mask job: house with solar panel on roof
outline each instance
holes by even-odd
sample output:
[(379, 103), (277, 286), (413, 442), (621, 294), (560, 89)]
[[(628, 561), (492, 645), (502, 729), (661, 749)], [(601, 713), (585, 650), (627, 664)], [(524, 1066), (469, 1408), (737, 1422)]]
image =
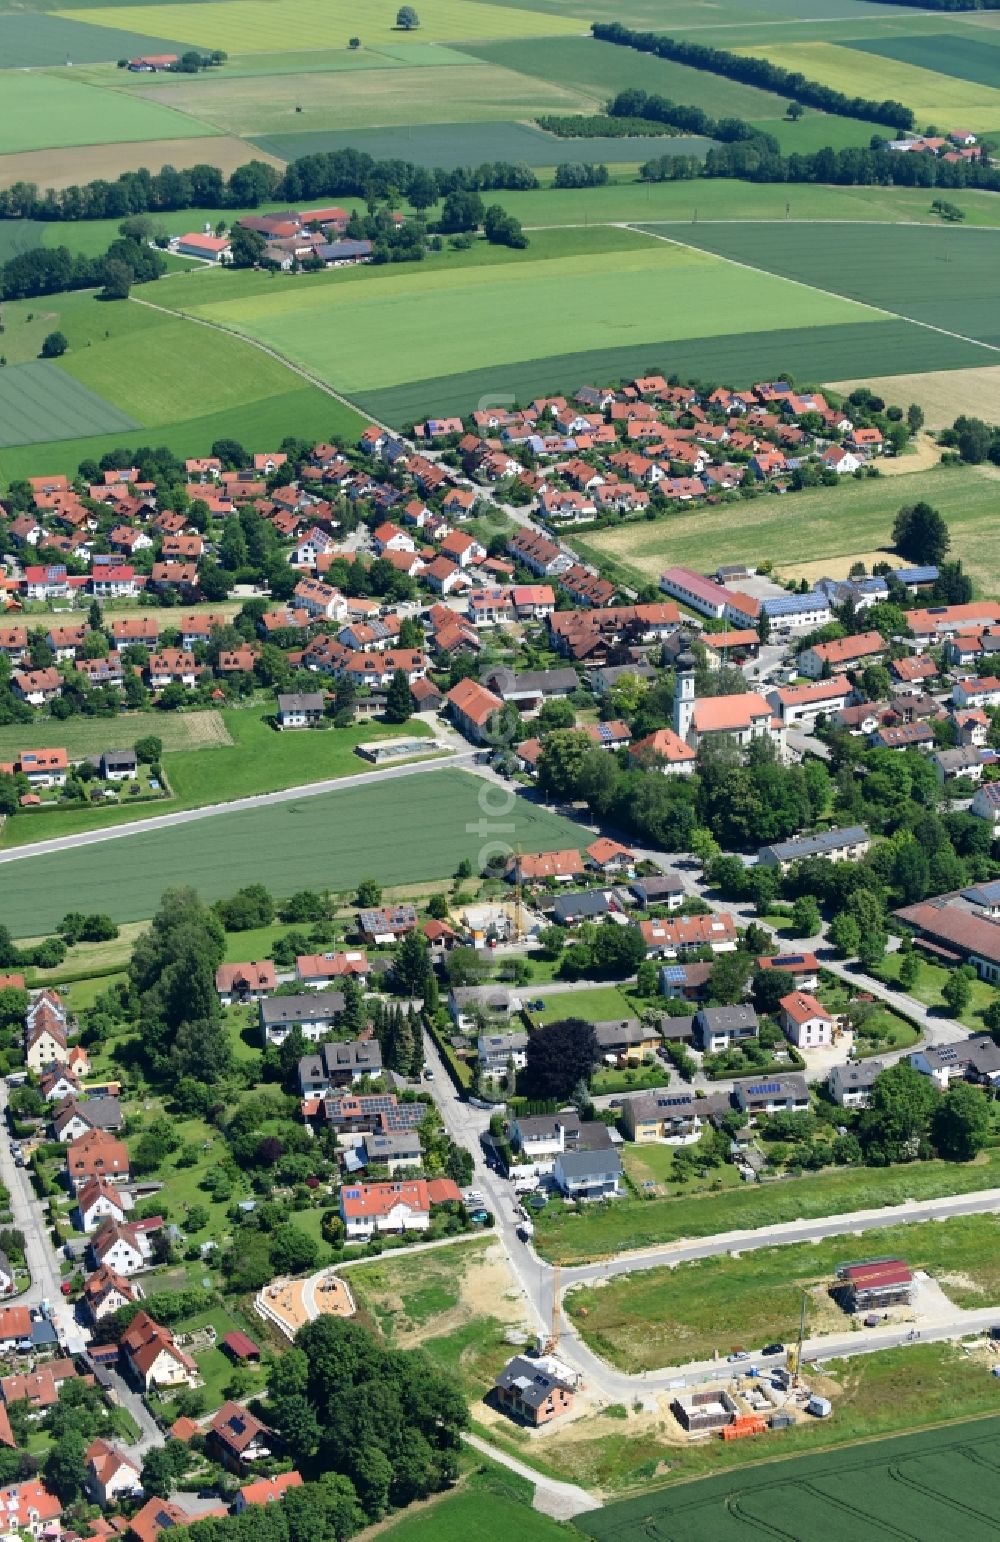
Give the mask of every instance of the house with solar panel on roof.
[(808, 1087), (804, 1077), (798, 1072), (740, 1079), (735, 1080), (733, 1091), (739, 1109), (752, 1117), (762, 1113), (770, 1115), (782, 1111), (807, 1111), (810, 1103)]

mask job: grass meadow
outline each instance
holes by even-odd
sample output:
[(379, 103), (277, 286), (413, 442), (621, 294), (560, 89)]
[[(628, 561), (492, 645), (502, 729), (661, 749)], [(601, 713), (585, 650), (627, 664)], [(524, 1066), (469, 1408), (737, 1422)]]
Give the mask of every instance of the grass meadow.
[(741, 268), (725, 268), (711, 257), (621, 231), (612, 260), (606, 250), (575, 256), (571, 240), (557, 261), (539, 261), (528, 249), (515, 264), (464, 267), (450, 272), (379, 270), (378, 281), (340, 286), (287, 287), (241, 299), (224, 297), (199, 307), (197, 312), (274, 345), (348, 393), (394, 386), (425, 377), (430, 360), (439, 374), (558, 354), (571, 332), (579, 348), (613, 347), (622, 343), (734, 334), (750, 329), (875, 323), (878, 317), (865, 307)]
[(771, 559), (787, 576), (796, 576), (797, 565), (888, 549), (893, 519), (901, 506), (919, 496), (939, 508), (949, 525), (952, 542), (951, 555), (961, 557), (981, 592), (996, 593), (999, 583), (994, 552), (999, 484), (993, 467), (938, 468), (924, 473), (912, 485), (907, 478), (878, 478), (808, 490), (780, 499), (770, 497), (709, 509), (683, 510), (651, 523), (632, 524), (586, 535), (580, 544), (602, 559), (611, 559), (640, 582), (656, 578), (664, 566), (680, 563), (701, 571), (717, 566), (721, 553), (730, 562)]
[(993, 1187), (1000, 1173), (1000, 1152), (990, 1150), (974, 1163), (966, 1165), (932, 1161), (886, 1169), (836, 1169), (813, 1176), (784, 1180), (755, 1193), (740, 1189), (687, 1197), (659, 1199), (622, 1199), (575, 1213), (555, 1204), (545, 1208), (536, 1221), (535, 1247), (540, 1254), (552, 1262), (581, 1263), (682, 1238), (704, 1237), (734, 1229), (749, 1230), (799, 1219), (814, 1219), (877, 1206), (900, 1204), (907, 1200), (970, 1192)]
[(932, 1275), (958, 1307), (979, 1308), (1000, 1301), (1000, 1220), (990, 1214), (881, 1229), (846, 1238), (749, 1251), (736, 1258), (723, 1255), (601, 1282), (600, 1288), (576, 1288), (567, 1296), (567, 1309), (593, 1351), (630, 1374), (726, 1354), (736, 1343), (752, 1350), (769, 1341), (791, 1342), (796, 1337), (803, 1291), (810, 1292), (806, 1337), (846, 1331), (850, 1321), (827, 1295), (837, 1268), (843, 1262), (898, 1256)]
[[(353, 33), (371, 45), (405, 43), (407, 35), (395, 25), (395, 8), (374, 12), (360, 0), (292, 0), (278, 7), (268, 0), (207, 0), (186, 0), (182, 4), (165, 3), (89, 8), (83, 11), (67, 9), (58, 14), (93, 25), (187, 37), (194, 45), (241, 54), (342, 47)], [(513, 36), (586, 33), (590, 22), (575, 16), (558, 17), (476, 0), (423, 0), (420, 10), (420, 29), (414, 43), (466, 41)]]
[(78, 66), (151, 52), (184, 52), (187, 45), (174, 39), (157, 38), (112, 27), (100, 28), (50, 14), (40, 14), (21, 9), (0, 14), (0, 57), (6, 70), (73, 65), (75, 80)]
[(904, 64), (1000, 90), (1000, 38), (988, 38), (980, 31), (977, 36), (942, 33), (874, 39), (870, 38), (845, 42), (848, 47)]
[[(3, 347), (12, 365), (35, 357), (44, 334), (57, 328), (69, 339), (69, 351), (55, 364), (28, 364), (24, 392), (7, 383), (21, 379), (21, 369), (0, 371), (0, 400), (10, 391), (9, 409), (0, 438), (0, 481), (52, 471), (73, 472), (81, 460), (120, 446), (162, 443), (185, 455), (207, 453), (214, 438), (229, 435), (247, 443), (277, 442), (288, 433), (355, 440), (366, 419), (239, 338), (192, 324), (180, 315), (160, 312), (138, 302), (104, 304), (88, 291), (5, 304)], [(162, 304), (194, 275), (178, 274), (144, 290)]]
[[(0, 890), (0, 921), (22, 934), (43, 934), (65, 913), (65, 894), (72, 893), (80, 909), (102, 909), (119, 921), (144, 919), (153, 913), (163, 889), (177, 883), (191, 884), (209, 901), (231, 893), (245, 883), (259, 880), (280, 896), (301, 887), (350, 889), (367, 875), (393, 885), (450, 877), (464, 858), (476, 865), (484, 842), (478, 780), (456, 769), (432, 771), (234, 813), (222, 813), (170, 828), (152, 830), (5, 865)], [(491, 837), (530, 851), (578, 846), (584, 838), (579, 827), (519, 798), (514, 811), (502, 821), (503, 833)], [(229, 751), (219, 750), (204, 758), (214, 764)]]
[[(97, 754), (108, 748), (121, 749), (132, 748), (138, 739), (152, 734), (161, 740), (165, 753), (219, 748), (234, 742), (222, 714), (214, 710), (185, 713), (134, 713), (121, 715), (111, 724), (105, 719), (76, 716), (62, 722), (42, 716), (34, 723), (0, 727), (0, 760), (12, 759), (25, 748), (65, 748), (71, 759)], [(31, 627), (36, 624), (36, 617), (28, 617)]]
[(187, 114), (122, 92), (98, 90), (75, 82), (69, 74), (55, 75), (39, 72), (5, 73), (0, 101), (0, 154), (80, 145), (84, 134), (88, 143), (99, 144), (200, 136), (213, 131)]

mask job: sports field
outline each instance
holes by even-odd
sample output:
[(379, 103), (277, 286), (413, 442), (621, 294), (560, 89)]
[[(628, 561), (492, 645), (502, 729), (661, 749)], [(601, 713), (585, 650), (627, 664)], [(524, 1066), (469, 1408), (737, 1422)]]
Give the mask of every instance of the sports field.
[[(167, 0), (151, 5), (100, 7), (78, 11), (67, 9), (58, 14), (92, 25), (153, 32), (158, 36), (183, 35), (196, 45), (208, 48), (222, 47), (237, 54), (342, 47), (350, 36), (357, 34), (368, 44), (401, 43), (408, 35), (395, 26), (395, 6), (375, 11), (361, 0), (289, 0), (281, 5), (268, 0), (190, 0), (178, 5)], [(589, 20), (576, 17), (556, 18), (526, 10), (468, 0), (421, 0), (418, 43), (588, 32)]]
[(171, 139), (213, 134), (212, 128), (183, 113), (120, 91), (104, 91), (76, 83), (68, 74), (52, 75), (40, 72), (4, 74), (0, 94), (0, 154), (92, 144)]
[(66, 438), (137, 428), (136, 419), (84, 384), (72, 378), (52, 362), (39, 360), (0, 369), (0, 448), (43, 441), (51, 438), (54, 430)]
[(932, 123), (946, 132), (951, 125), (983, 131), (1000, 127), (1000, 89), (856, 48), (829, 42), (783, 42), (741, 49), (737, 51), (759, 57), (851, 95), (856, 94), (876, 100), (893, 99), (913, 110), (919, 127)]
[(377, 282), (280, 289), (243, 299), (221, 299), (198, 305), (196, 311), (281, 348), (347, 392), (369, 391), (423, 379), (431, 362), (440, 375), (560, 353), (570, 336), (581, 350), (672, 338), (735, 335), (749, 329), (877, 323), (877, 315), (866, 308), (720, 262), (699, 252), (623, 231), (603, 250), (574, 256), (573, 232), (566, 232), (565, 255), (539, 262), (527, 251), (517, 263), (465, 267), (446, 272), (379, 269)]
[(711, 225), (667, 234), (701, 249), (881, 308), (988, 345), (981, 350), (982, 365), (1000, 360), (1000, 231), (937, 226), (914, 229), (897, 226), (864, 227), (755, 222)]
[(899, 506), (920, 497), (938, 508), (949, 525), (952, 542), (951, 557), (960, 556), (981, 592), (995, 595), (1000, 589), (995, 553), (997, 509), (1000, 498), (1000, 478), (995, 467), (987, 466), (925, 471), (911, 483), (906, 477), (875, 479), (807, 490), (781, 499), (770, 498), (674, 513), (664, 520), (631, 524), (587, 535), (578, 543), (598, 557), (612, 559), (625, 575), (646, 583), (670, 564), (685, 564), (700, 572), (714, 569), (721, 562), (772, 560), (784, 572), (794, 577), (797, 564), (869, 553), (888, 547), (892, 523)]
[[(0, 920), (21, 935), (43, 934), (65, 913), (67, 893), (82, 910), (102, 909), (121, 921), (151, 916), (164, 888), (180, 883), (192, 885), (209, 901), (230, 893), (242, 884), (258, 880), (280, 896), (300, 887), (350, 889), (367, 875), (391, 885), (450, 877), (463, 859), (476, 866), (487, 839), (530, 851), (581, 846), (588, 837), (580, 827), (518, 798), (514, 811), (499, 820), (480, 806), (481, 781), (460, 771), (446, 769), (236, 813), (214, 815), (172, 828), (150, 831), (1, 866)], [(483, 819), (496, 832), (485, 837), (479, 833)]]
[[(777, 1436), (772, 1461), (762, 1467), (652, 1492), (579, 1516), (574, 1525), (597, 1542), (631, 1542), (639, 1536), (661, 1542), (742, 1542), (754, 1534), (789, 1539), (828, 1538), (832, 1542), (852, 1542), (858, 1538), (935, 1542), (946, 1536), (985, 1542), (996, 1534), (995, 1516), (1000, 1499), (1000, 1419), (993, 1416), (891, 1439), (871, 1441), (839, 1451), (805, 1455), (783, 1462)], [(901, 1376), (898, 1394), (918, 1400), (926, 1377), (915, 1376), (908, 1387)], [(913, 1371), (924, 1357), (919, 1350), (913, 1353)], [(986, 1367), (976, 1367), (976, 1372), (987, 1382)]]

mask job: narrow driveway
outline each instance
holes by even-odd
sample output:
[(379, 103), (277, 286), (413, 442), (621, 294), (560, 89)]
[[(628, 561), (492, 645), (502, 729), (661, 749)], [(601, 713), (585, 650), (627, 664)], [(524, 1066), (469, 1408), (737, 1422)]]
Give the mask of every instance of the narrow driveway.
[(475, 1434), (468, 1433), (463, 1437), (468, 1444), (485, 1456), (531, 1482), (535, 1485), (533, 1507), (540, 1512), (562, 1521), (569, 1521), (576, 1515), (601, 1507), (601, 1501), (576, 1485), (552, 1479), (490, 1444)]

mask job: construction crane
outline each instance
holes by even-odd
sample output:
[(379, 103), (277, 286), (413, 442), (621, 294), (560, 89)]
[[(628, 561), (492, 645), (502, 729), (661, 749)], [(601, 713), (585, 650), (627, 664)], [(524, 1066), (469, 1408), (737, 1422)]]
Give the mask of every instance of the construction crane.
[(523, 910), (522, 861), (522, 847), (519, 842), (516, 849), (515, 864), (514, 927), (514, 942), (520, 942), (524, 933)]
[(803, 1290), (801, 1299), (799, 1331), (796, 1346), (788, 1355), (788, 1369), (797, 1380), (801, 1362), (802, 1351), (805, 1334), (806, 1319), (808, 1300), (808, 1292)]

